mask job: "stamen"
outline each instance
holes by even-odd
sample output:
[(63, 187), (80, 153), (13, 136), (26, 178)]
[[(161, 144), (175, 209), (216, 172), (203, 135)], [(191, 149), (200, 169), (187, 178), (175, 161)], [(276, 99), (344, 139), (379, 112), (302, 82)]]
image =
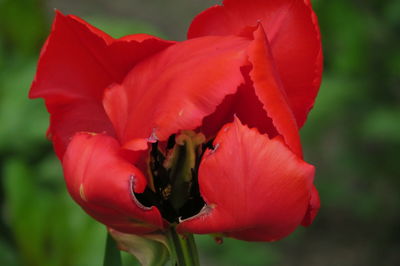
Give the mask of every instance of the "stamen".
[(134, 193), (133, 189), (134, 181), (134, 176), (131, 177), (131, 190), (132, 198), (138, 206), (150, 210), (152, 206), (156, 206), (164, 219), (171, 223), (179, 223), (179, 219), (185, 219), (196, 215), (203, 207), (206, 204), (200, 194), (197, 173), (206, 145), (211, 145), (212, 141), (204, 145), (205, 139), (203, 134), (192, 131), (183, 131), (177, 136), (174, 134), (169, 137), (167, 142), (159, 145), (154, 129), (151, 137), (147, 140), (151, 143), (150, 157), (148, 161), (149, 179), (151, 179), (154, 185), (151, 190), (148, 185), (143, 193)]

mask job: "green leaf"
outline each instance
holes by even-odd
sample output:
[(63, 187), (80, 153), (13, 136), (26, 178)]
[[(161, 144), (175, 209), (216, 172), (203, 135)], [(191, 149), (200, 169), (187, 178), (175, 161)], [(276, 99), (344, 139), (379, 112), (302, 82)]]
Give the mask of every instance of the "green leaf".
[(1, 236), (0, 237), (0, 265), (17, 266), (18, 264), (18, 258), (16, 250), (9, 246), (6, 241), (3, 240)]
[(106, 247), (104, 261), (103, 265), (106, 266), (122, 266), (122, 262), (121, 257), (120, 250), (119, 250), (115, 241), (110, 234), (107, 234)]

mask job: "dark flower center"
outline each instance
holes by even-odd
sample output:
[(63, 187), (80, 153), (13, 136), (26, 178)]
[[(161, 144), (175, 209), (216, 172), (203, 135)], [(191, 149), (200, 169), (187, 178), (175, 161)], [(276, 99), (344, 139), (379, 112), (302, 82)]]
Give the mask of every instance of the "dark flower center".
[[(148, 185), (143, 193), (134, 193), (134, 195), (141, 204), (146, 207), (156, 206), (161, 213), (162, 217), (171, 223), (179, 223), (179, 221), (193, 216), (199, 213), (205, 204), (203, 199), (200, 194), (198, 180), (198, 171), (200, 162), (205, 149), (212, 147), (212, 141), (206, 142), (203, 134), (199, 134), (192, 131), (183, 131), (178, 135), (171, 135), (166, 143), (162, 143), (157, 142), (153, 143), (150, 151), (148, 165), (148, 173), (149, 179)], [(159, 147), (163, 145), (165, 148)]]

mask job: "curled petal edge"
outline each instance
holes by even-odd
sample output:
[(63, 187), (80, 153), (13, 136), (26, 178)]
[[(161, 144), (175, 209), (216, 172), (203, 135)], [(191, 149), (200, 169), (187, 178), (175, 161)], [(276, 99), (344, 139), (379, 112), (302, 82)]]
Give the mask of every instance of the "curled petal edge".
[(29, 93), (29, 98), (36, 98), (40, 97), (45, 99), (47, 109), (51, 116), (48, 134), (52, 141), (58, 157), (62, 159), (65, 149), (74, 133), (82, 131), (101, 133), (105, 132), (109, 135), (113, 135), (114, 131), (102, 105), (104, 89), (112, 83), (121, 82), (130, 69), (142, 60), (158, 52), (175, 43), (170, 41), (166, 41), (150, 35), (142, 34), (126, 36), (117, 40), (74, 15), (65, 15), (56, 10), (56, 16), (54, 20), (50, 34), (41, 51), (36, 74)]
[(68, 147), (62, 162), (64, 171), (64, 175), (68, 190), (75, 201), (91, 216), (102, 223), (121, 232), (138, 234), (147, 233), (163, 228), (164, 224), (160, 213), (156, 207), (145, 207), (138, 203), (133, 192), (139, 193), (143, 192), (147, 184), (146, 179), (140, 171), (122, 156), (121, 149), (118, 142), (113, 138), (107, 135), (81, 132), (74, 135)]
[(200, 193), (207, 204), (198, 215), (182, 221), (178, 226), (178, 231), (203, 234), (218, 233), (239, 239), (251, 241), (273, 241), (281, 239), (289, 234), (302, 223), (306, 215), (313, 186), (314, 167), (306, 163), (292, 152), (282, 141), (281, 136), (270, 140), (267, 135), (262, 135), (255, 129), (250, 129), (241, 123), (237, 117), (234, 122), (226, 125), (220, 131), (214, 142), (214, 148), (206, 151), (201, 163), (199, 171), (199, 179)]
[(260, 0), (224, 0), (222, 5), (215, 5), (197, 15), (192, 22), (188, 31), (188, 39), (206, 36), (240, 35), (244, 29), (255, 26), (256, 24), (261, 23), (266, 32), (277, 67), (279, 73), (288, 96), (289, 103), (295, 115), (298, 127), (301, 128), (305, 121), (308, 113), (312, 107), (320, 86), (323, 67), (323, 60), (321, 39), (317, 16), (313, 10), (310, 0), (276, 0), (272, 1)]

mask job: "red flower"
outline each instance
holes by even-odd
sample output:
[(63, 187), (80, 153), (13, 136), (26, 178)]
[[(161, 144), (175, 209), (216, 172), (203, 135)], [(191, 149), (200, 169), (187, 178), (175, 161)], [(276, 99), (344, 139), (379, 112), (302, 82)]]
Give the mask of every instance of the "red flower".
[(51, 117), (48, 134), (63, 165), (65, 178), (70, 195), (91, 216), (110, 227), (123, 232), (136, 234), (152, 232), (166, 227), (170, 223), (176, 223), (179, 232), (206, 233), (218, 233), (239, 239), (270, 241), (279, 239), (289, 234), (300, 224), (310, 225), (319, 207), (318, 193), (313, 185), (314, 167), (303, 161), (300, 140), (298, 131), (312, 106), (320, 84), (322, 65), (321, 45), (317, 20), (308, 0), (250, 0), (225, 0), (223, 6), (215, 6), (196, 16), (189, 30), (188, 40), (181, 42), (165, 41), (153, 36), (138, 34), (115, 39), (74, 16), (66, 16), (58, 12), (49, 37), (41, 53), (37, 73), (30, 92), (32, 98), (43, 97)]

